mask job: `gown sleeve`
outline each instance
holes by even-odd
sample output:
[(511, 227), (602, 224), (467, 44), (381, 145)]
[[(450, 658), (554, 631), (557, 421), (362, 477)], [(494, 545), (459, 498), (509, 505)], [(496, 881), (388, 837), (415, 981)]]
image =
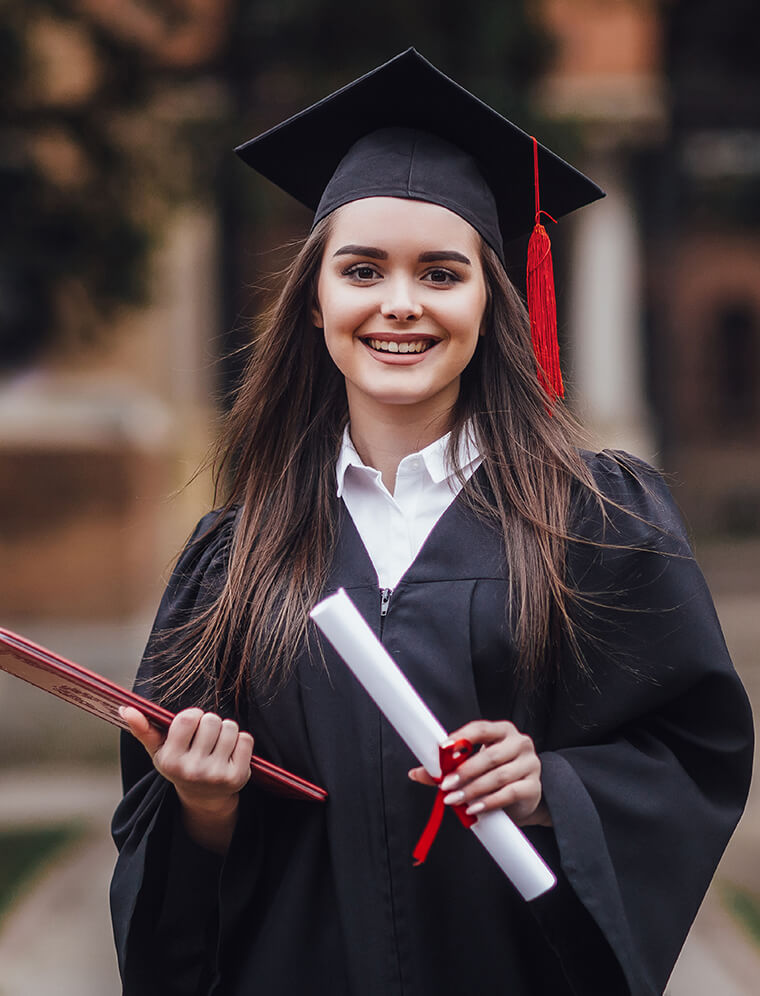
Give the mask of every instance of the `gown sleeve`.
[[(218, 896), (224, 859), (194, 843), (183, 830), (177, 797), (170, 783), (156, 772), (146, 751), (129, 733), (122, 733), (121, 748), (123, 798), (113, 817), (112, 832), (119, 853), (111, 884), (110, 897), (115, 941), (125, 996), (185, 996), (208, 991), (213, 979), (218, 928)], [(161, 634), (190, 619), (213, 598), (223, 584), (234, 521), (234, 510), (221, 518), (214, 512), (202, 518), (180, 557), (161, 602), (135, 684), (136, 692), (154, 700), (153, 680), (167, 663), (161, 647)], [(173, 712), (197, 704), (191, 691), (181, 700), (169, 704)], [(249, 792), (242, 793), (239, 823), (248, 822)]]
[[(679, 513), (660, 474), (628, 454), (605, 452), (588, 458), (598, 486), (611, 502), (604, 517), (589, 498), (577, 504), (575, 535), (568, 554), (568, 574), (583, 596), (576, 610), (583, 667), (567, 646), (540, 758), (545, 799), (553, 820), (554, 840), (561, 869), (560, 888), (537, 904), (535, 912), (560, 956), (574, 991), (585, 994), (660, 996), (685, 938), (745, 802), (751, 774), (753, 736), (750, 704), (731, 663), (706, 583), (695, 561)], [(596, 959), (607, 976), (611, 950), (620, 984), (608, 989), (594, 984)], [(586, 923), (607, 940), (608, 950), (589, 944)]]

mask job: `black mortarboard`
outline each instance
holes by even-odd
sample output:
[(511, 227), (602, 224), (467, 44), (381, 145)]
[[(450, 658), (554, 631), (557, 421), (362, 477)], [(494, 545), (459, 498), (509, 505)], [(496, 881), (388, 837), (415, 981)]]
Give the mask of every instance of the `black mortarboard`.
[[(534, 192), (534, 139), (438, 70), (412, 47), (384, 64), (236, 149), (246, 163), (315, 212), (315, 222), (342, 204), (367, 196), (397, 196), (437, 202), (463, 216), (504, 259), (502, 242), (530, 232), (536, 220)], [(588, 178), (546, 148), (537, 146), (542, 209), (555, 219), (603, 196), (603, 191)]]
[(551, 398), (564, 395), (559, 361), (550, 241), (540, 219), (543, 213), (554, 220), (605, 195), (595, 183), (437, 69), (412, 47), (384, 64), (236, 149), (242, 160), (315, 212), (314, 224), (344, 203), (367, 197), (388, 196), (428, 201), (452, 210), (471, 224), (504, 262), (503, 242), (532, 231), (528, 249), (528, 305), (539, 377)]

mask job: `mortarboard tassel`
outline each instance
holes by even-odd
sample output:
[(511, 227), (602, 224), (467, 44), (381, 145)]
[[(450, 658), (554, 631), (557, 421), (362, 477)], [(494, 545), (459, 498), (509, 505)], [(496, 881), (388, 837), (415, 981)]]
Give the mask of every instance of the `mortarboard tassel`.
[(556, 397), (564, 397), (564, 388), (559, 361), (559, 349), (557, 331), (556, 305), (550, 240), (545, 228), (541, 223), (541, 213), (554, 220), (548, 213), (540, 209), (537, 141), (533, 137), (535, 206), (535, 225), (528, 244), (527, 263), (527, 295), (532, 339), (537, 365), (538, 378), (552, 402)]

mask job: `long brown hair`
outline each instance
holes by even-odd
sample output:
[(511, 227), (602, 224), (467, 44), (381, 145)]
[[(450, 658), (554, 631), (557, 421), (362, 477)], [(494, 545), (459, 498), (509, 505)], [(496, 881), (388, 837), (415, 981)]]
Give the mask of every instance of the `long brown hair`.
[[(330, 215), (315, 226), (288, 271), (284, 285), (253, 339), (248, 364), (215, 452), (216, 481), (226, 480), (224, 512), (239, 508), (223, 586), (206, 609), (171, 634), (174, 663), (162, 678), (161, 689), (164, 700), (179, 701), (186, 689), (206, 688), (205, 704), (219, 706), (221, 695), (232, 692), (238, 702), (251, 683), (257, 691), (272, 695), (285, 679), (305, 637), (309, 612), (323, 591), (333, 555), (337, 522), (335, 465), (348, 412), (344, 382), (311, 318), (321, 260), (330, 230)], [(527, 687), (536, 687), (553, 666), (552, 655), (560, 631), (576, 645), (571, 605), (576, 595), (564, 577), (572, 487), (580, 483), (603, 507), (603, 499), (578, 449), (579, 428), (562, 404), (551, 406), (537, 379), (526, 308), (492, 249), (482, 243), (481, 256), (488, 295), (483, 328), (475, 355), (462, 375), (460, 393), (451, 415), (450, 457), (454, 467), (461, 434), (471, 425), (482, 456), (487, 484), (476, 475), (462, 494), (474, 510), (492, 521), (503, 538), (510, 567), (510, 613), (514, 627), (520, 677)]]

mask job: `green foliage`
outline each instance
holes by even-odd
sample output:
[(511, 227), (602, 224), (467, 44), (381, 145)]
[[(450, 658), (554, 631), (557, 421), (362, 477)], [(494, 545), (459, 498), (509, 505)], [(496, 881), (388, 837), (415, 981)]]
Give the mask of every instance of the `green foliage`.
[(757, 895), (742, 887), (730, 884), (724, 884), (721, 889), (722, 896), (725, 904), (744, 928), (754, 942), (760, 945), (760, 899)]
[(74, 825), (67, 826), (23, 828), (0, 831), (0, 918), (5, 914), (15, 899), (20, 896), (32, 877), (49, 861), (65, 847), (81, 836), (81, 827)]
[[(177, 163), (158, 162), (150, 128), (151, 104), (182, 72), (163, 69), (139, 43), (112, 33), (82, 7), (60, 0), (5, 0), (0, 30), (0, 80), (5, 95), (0, 123), (0, 295), (0, 368), (28, 363), (55, 337), (87, 338), (107, 326), (107, 321), (121, 305), (144, 301), (146, 289), (146, 264), (156, 219), (145, 203), (169, 202), (182, 166), (181, 147), (177, 151)], [(57, 39), (38, 52), (39, 25), (58, 31), (63, 42), (72, 35), (76, 44), (58, 46), (64, 74), (83, 74), (86, 84), (73, 94), (46, 93), (46, 62)], [(171, 146), (172, 120), (164, 125), (166, 146)], [(153, 6), (170, 10), (175, 6), (167, 0)], [(87, 66), (76, 65), (80, 52)]]

